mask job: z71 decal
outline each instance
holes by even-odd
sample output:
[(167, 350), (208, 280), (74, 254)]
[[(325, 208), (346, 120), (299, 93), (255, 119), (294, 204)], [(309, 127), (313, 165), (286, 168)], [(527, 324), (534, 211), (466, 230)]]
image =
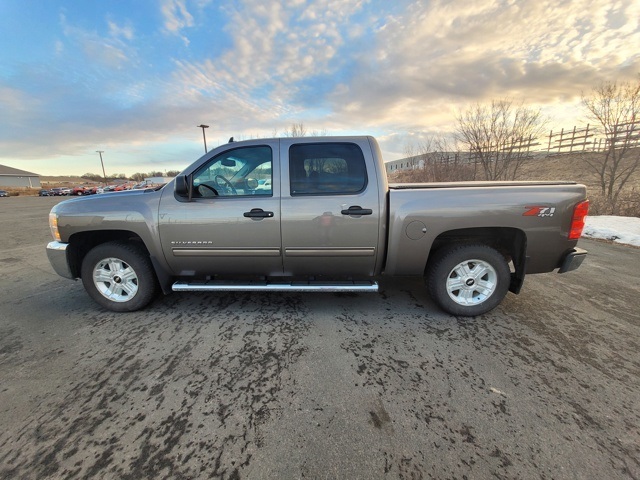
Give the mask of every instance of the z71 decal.
[(554, 216), (555, 211), (555, 207), (539, 206), (528, 206), (524, 208), (528, 210), (522, 215), (525, 216), (550, 217)]

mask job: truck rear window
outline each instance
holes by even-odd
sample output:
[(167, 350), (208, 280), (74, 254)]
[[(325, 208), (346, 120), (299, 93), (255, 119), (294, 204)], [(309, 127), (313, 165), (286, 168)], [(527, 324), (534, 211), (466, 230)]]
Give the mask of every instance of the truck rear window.
[(351, 143), (319, 143), (317, 144), (302, 144), (292, 145), (289, 150), (290, 180), (291, 195), (329, 195), (352, 194), (358, 193), (364, 190), (367, 184), (367, 177), (364, 157), (360, 147)]

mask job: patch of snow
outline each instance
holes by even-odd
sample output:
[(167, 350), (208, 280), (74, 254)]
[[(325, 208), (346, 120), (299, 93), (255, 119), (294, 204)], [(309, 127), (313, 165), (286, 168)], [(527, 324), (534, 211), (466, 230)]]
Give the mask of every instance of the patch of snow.
[(640, 247), (640, 218), (636, 217), (604, 216), (587, 216), (585, 228), (583, 232), (583, 237), (590, 238), (605, 239), (618, 243), (632, 245)]

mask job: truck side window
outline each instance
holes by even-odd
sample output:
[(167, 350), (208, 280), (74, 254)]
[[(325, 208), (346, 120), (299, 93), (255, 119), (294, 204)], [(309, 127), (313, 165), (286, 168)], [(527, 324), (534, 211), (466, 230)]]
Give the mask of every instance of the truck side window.
[(289, 150), (290, 180), (290, 187), (291, 195), (319, 195), (354, 194), (363, 191), (367, 184), (367, 177), (364, 157), (360, 147), (351, 143), (318, 143), (316, 144), (300, 144), (292, 145)]
[(255, 147), (245, 147), (226, 151), (213, 158), (194, 173), (193, 181), (194, 187), (194, 197), (220, 197), (258, 195), (272, 195), (272, 149), (267, 146), (257, 146)]

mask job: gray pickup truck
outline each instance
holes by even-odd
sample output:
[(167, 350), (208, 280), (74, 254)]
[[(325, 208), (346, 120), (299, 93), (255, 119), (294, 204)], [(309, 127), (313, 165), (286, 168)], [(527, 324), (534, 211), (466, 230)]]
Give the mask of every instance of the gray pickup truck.
[(64, 201), (52, 208), (49, 219), (54, 240), (46, 247), (51, 264), (59, 275), (72, 279), (80, 278), (91, 298), (112, 311), (134, 311), (147, 305), (158, 291), (220, 291), (377, 292), (380, 277), (410, 276), (424, 278), (431, 297), (444, 310), (452, 315), (473, 316), (487, 312), (499, 304), (508, 291), (519, 293), (526, 274), (577, 269), (587, 252), (576, 247), (588, 209), (585, 186), (569, 182), (475, 182), (419, 184), (389, 184), (378, 144), (371, 136), (262, 139), (229, 143), (210, 151), (162, 188), (104, 194)]

